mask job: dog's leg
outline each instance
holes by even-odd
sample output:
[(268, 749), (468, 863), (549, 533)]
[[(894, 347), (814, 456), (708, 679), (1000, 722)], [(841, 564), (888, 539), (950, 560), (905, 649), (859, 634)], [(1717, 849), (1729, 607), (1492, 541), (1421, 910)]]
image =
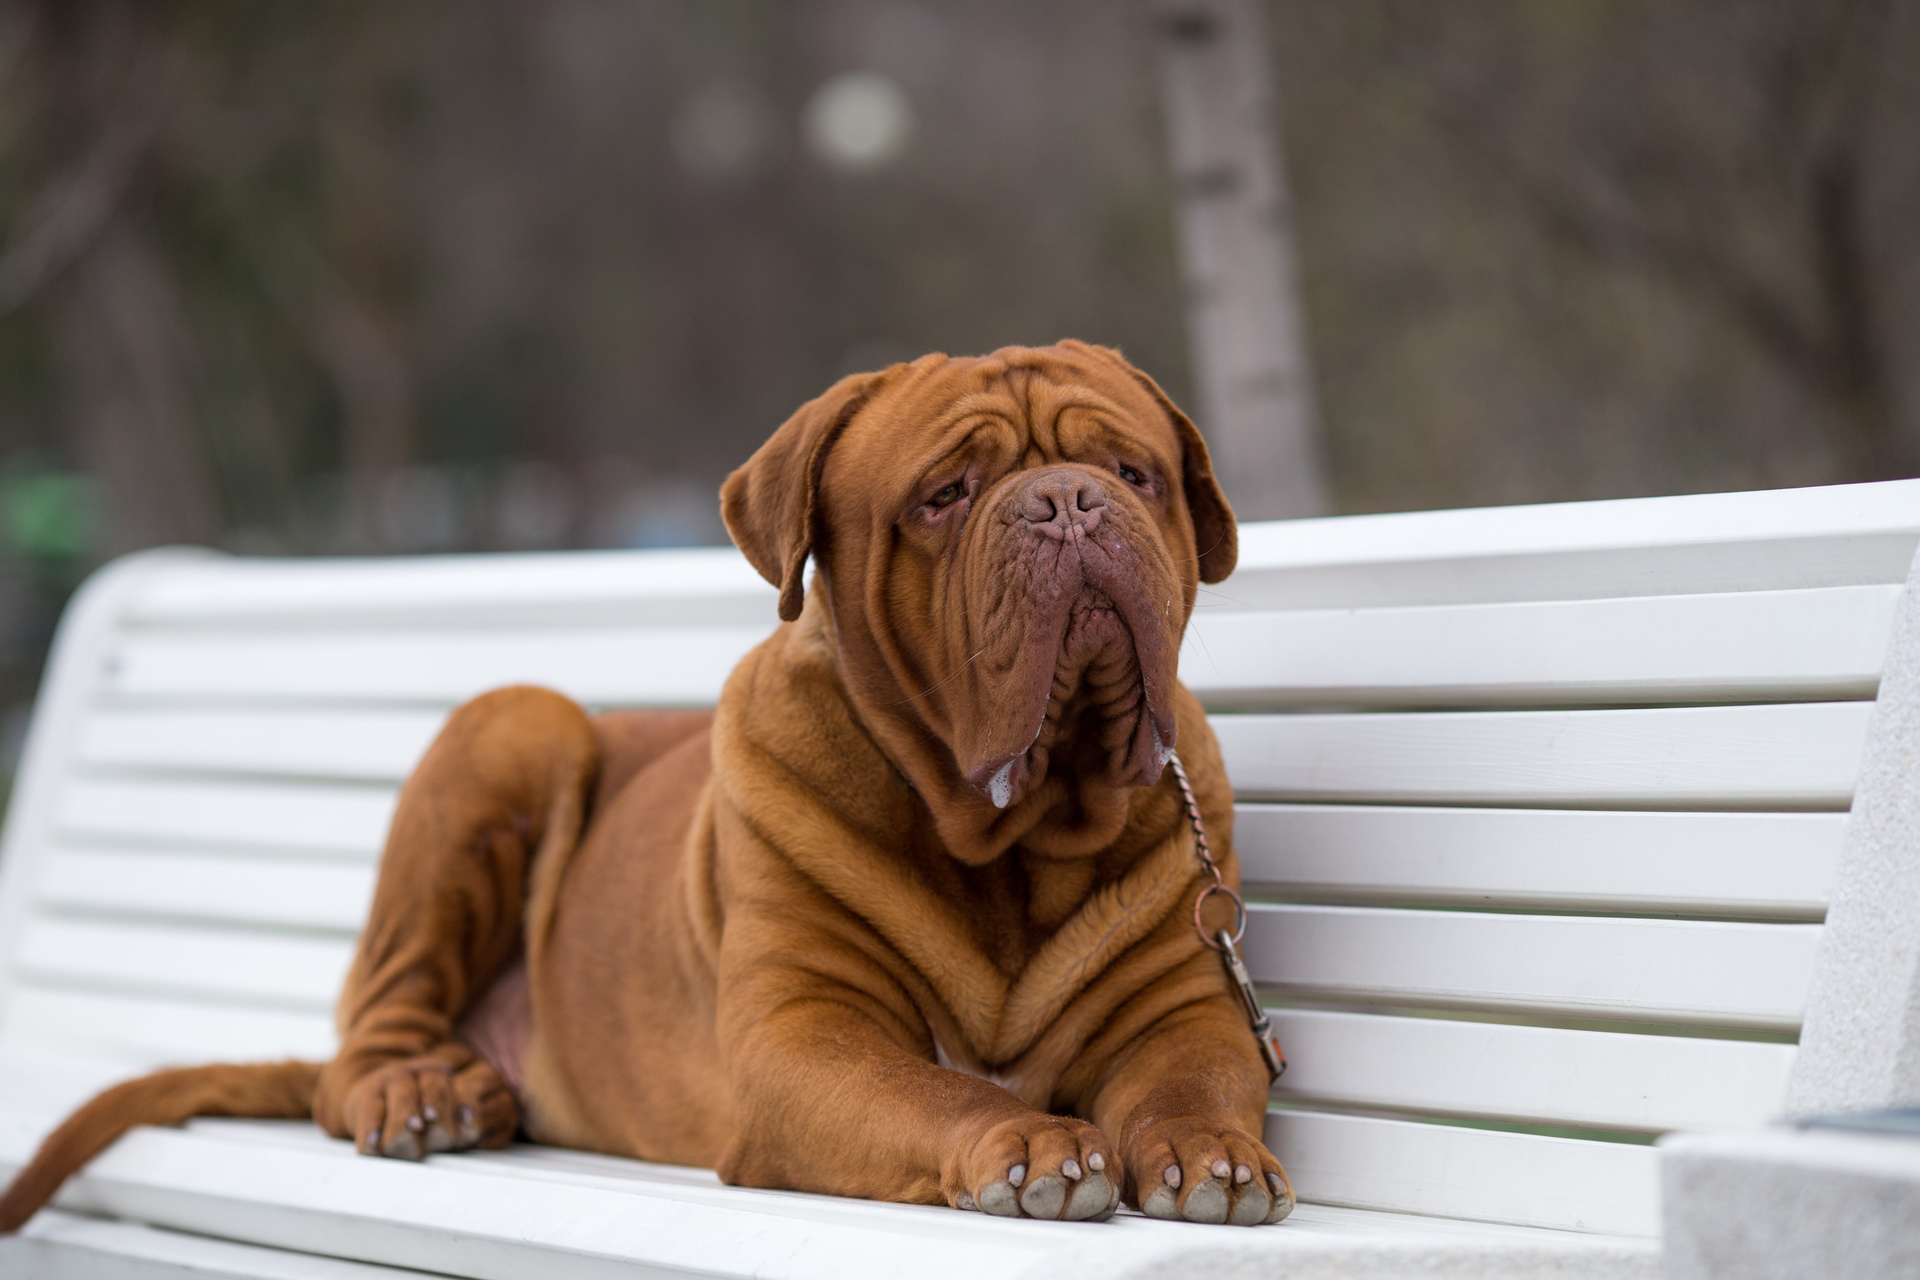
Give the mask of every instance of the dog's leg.
[[(808, 1190), (908, 1203), (941, 1204), (1003, 1216), (1104, 1221), (1120, 1206), (1120, 1171), (1113, 1147), (1098, 1128), (1080, 1119), (1041, 1112), (994, 1083), (936, 1065), (910, 1050), (912, 1010), (813, 973), (756, 964), (749, 973), (734, 971), (721, 1016), (739, 1110), (735, 1138), (718, 1163), (722, 1179), (730, 1184)], [(859, 972), (862, 965), (844, 950), (832, 962), (843, 972)], [(835, 958), (834, 947), (806, 947), (805, 955)]]
[(1095, 1122), (1118, 1139), (1127, 1176), (1127, 1200), (1149, 1216), (1242, 1225), (1278, 1222), (1292, 1211), (1295, 1199), (1282, 1165), (1259, 1140), (1270, 1084), (1243, 1020), (1223, 999), (1186, 1007), (1157, 1022), (1116, 1059), (1091, 1109)]
[(342, 1049), (321, 1073), (314, 1118), (334, 1136), (353, 1138), (362, 1152), (417, 1159), (434, 1150), (505, 1145), (519, 1126), (519, 1107), (493, 1067), (454, 1037), (455, 1021), (498, 975), (520, 945), (530, 877), (535, 861), (566, 858), (579, 838), (600, 761), (599, 743), (589, 715), (571, 701), (551, 691), (517, 686), (483, 695), (456, 710), (402, 790), (382, 860), (371, 911), (337, 1008)]

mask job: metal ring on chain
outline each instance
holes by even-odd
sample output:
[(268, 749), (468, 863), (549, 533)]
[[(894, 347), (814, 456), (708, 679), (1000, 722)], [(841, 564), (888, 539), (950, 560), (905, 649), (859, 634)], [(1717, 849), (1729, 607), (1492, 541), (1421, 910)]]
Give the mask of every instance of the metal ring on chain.
[(1217, 951), (1226, 951), (1205, 928), (1201, 916), (1203, 907), (1208, 898), (1216, 894), (1224, 894), (1232, 904), (1235, 912), (1235, 927), (1228, 942), (1229, 946), (1238, 944), (1244, 935), (1249, 920), (1243, 899), (1237, 892), (1223, 884), (1217, 882), (1204, 888), (1196, 898), (1193, 913), (1195, 927), (1205, 945)]

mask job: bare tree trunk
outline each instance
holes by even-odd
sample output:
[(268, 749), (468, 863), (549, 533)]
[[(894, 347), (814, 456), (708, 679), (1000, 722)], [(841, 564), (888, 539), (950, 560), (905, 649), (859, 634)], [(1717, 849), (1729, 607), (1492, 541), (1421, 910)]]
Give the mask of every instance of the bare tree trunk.
[(1242, 519), (1318, 516), (1330, 509), (1315, 415), (1290, 243), (1291, 207), (1280, 165), (1261, 0), (1157, 0), (1165, 116), (1177, 193), (1179, 232), (1201, 422), (1227, 495)]

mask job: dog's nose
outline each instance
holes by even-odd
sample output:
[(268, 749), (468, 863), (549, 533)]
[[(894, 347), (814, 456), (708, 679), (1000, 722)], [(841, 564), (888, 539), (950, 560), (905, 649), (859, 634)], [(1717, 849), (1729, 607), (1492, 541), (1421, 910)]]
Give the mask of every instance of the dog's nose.
[(1019, 494), (1018, 509), (1024, 518), (1035, 525), (1050, 525), (1049, 531), (1064, 535), (1070, 527), (1077, 526), (1089, 533), (1097, 526), (1107, 501), (1105, 490), (1096, 478), (1084, 472), (1062, 469), (1038, 472), (1027, 481)]

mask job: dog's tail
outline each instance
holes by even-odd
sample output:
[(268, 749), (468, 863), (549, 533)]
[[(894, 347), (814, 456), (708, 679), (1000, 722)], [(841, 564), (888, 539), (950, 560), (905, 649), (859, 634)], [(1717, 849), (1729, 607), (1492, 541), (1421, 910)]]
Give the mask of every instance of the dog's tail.
[(216, 1065), (165, 1070), (111, 1087), (80, 1107), (50, 1135), (0, 1198), (0, 1235), (15, 1233), (50, 1199), (69, 1176), (131, 1128), (145, 1124), (176, 1124), (195, 1116), (267, 1118), (303, 1118), (311, 1116), (321, 1064), (297, 1061), (250, 1065)]

